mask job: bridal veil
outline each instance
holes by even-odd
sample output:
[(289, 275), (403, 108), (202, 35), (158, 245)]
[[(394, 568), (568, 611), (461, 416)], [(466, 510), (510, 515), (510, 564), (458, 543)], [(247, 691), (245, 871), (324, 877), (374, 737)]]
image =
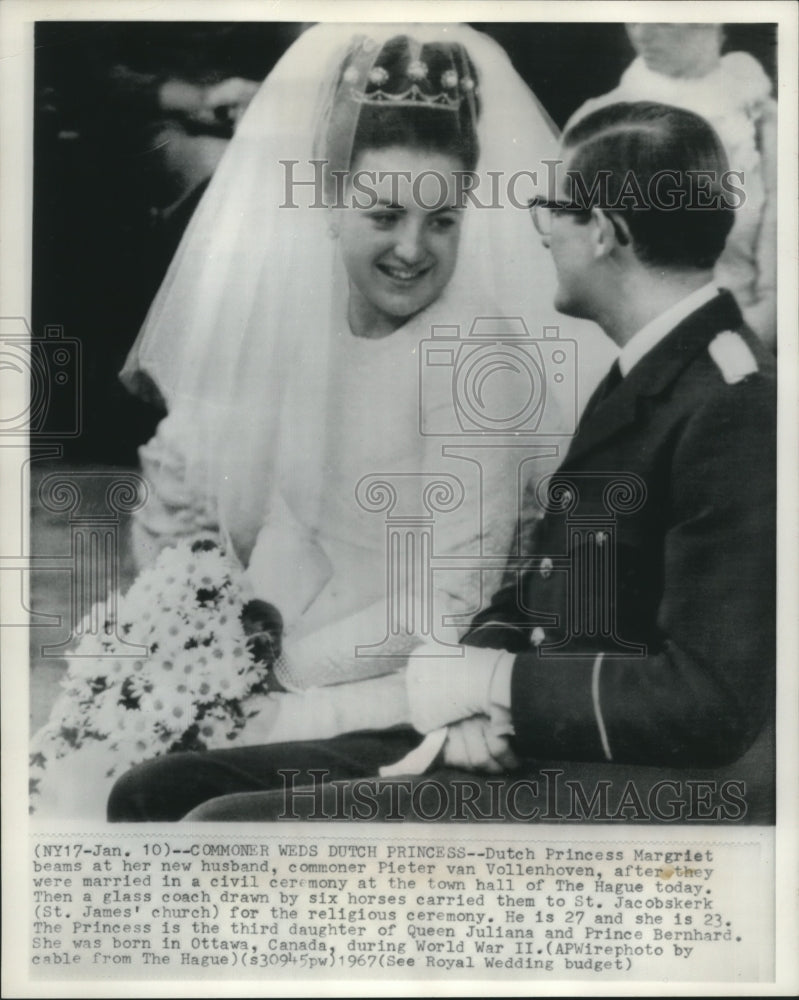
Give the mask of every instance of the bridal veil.
[[(556, 130), (499, 45), (487, 36), (463, 25), (323, 25), (311, 27), (288, 49), (251, 102), (189, 226), (121, 375), (134, 390), (144, 374), (162, 394), (171, 417), (182, 413), (183, 475), (190, 491), (212, 498), (209, 522), (216, 519), (242, 560), (247, 562), (259, 531), (280, 503), (281, 484), (288, 476), (305, 497), (305, 516), (312, 526), (325, 517), (325, 470), (335, 458), (329, 426), (336, 398), (333, 357), (346, 317), (347, 278), (329, 226), (336, 210), (324, 207), (317, 163), (325, 149), (346, 165), (355, 124), (333, 119), (353, 67), (366, 79), (385, 40), (401, 33), (420, 44), (438, 41), (463, 45), (476, 71), (476, 94), (462, 96), (478, 117), (479, 158), (473, 199), (467, 199), (457, 269), (435, 311), (434, 321), (461, 330), (478, 317), (521, 317), (532, 337), (546, 347), (537, 353), (540, 434), (568, 434), (591, 387), (593, 366), (607, 367), (608, 347), (596, 328), (558, 315), (553, 308), (554, 269), (525, 209), (525, 200), (546, 186), (559, 149)], [(541, 337), (548, 335), (574, 346), (559, 354)], [(453, 65), (459, 87), (471, 85), (465, 67)], [(555, 379), (553, 353), (566, 362)], [(331, 144), (331, 121), (338, 130)]]

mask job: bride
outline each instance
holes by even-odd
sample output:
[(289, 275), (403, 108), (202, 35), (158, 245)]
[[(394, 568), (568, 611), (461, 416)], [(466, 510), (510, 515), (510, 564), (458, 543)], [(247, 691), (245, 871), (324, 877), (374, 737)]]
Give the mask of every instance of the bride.
[(566, 346), (579, 336), (580, 362), (607, 351), (601, 334), (553, 313), (553, 270), (523, 208), (557, 152), (556, 132), (498, 44), (466, 26), (319, 25), (307, 31), (282, 58), (251, 103), (188, 229), (122, 375), (130, 387), (154, 382), (169, 412), (140, 456), (151, 494), (134, 527), (135, 556), (143, 567), (164, 545), (212, 530), (246, 567), (252, 594), (277, 607), (283, 620), (283, 653), (274, 670), (283, 691), (263, 695), (243, 735), (248, 743), (330, 736), (346, 730), (403, 721), (373, 678), (395, 671), (422, 638), (452, 645), (494, 589), (519, 520), (523, 480), (551, 471), (578, 405), (575, 369), (554, 375), (552, 344), (542, 340), (542, 328), (557, 326)]

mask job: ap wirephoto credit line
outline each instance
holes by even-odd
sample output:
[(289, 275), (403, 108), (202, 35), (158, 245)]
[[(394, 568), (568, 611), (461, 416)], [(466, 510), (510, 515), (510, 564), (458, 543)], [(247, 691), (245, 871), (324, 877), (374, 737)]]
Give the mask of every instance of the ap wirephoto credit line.
[(4, 229), (1, 294), (3, 518), (4, 778), (4, 990), (10, 996), (243, 995), (494, 991), (518, 995), (683, 992), (777, 995), (797, 985), (796, 721), (795, 523), (796, 365), (795, 198), (797, 16), (788, 3), (570, 5), (390, 4), (391, 23), (360, 4), (288, 3), (276, 14), (254, 4), (160, 3), (145, 14), (123, 2), (101, 10), (78, 1), (56, 9), (37, 2), (5, 4), (4, 90), (26, 93), (24, 114), (4, 103)]

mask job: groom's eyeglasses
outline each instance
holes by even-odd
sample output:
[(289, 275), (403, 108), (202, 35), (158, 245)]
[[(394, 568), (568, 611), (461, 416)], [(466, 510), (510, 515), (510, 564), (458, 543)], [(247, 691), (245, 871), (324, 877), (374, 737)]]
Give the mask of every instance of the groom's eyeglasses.
[(531, 214), (534, 225), (539, 234), (543, 236), (550, 236), (553, 216), (566, 213), (588, 215), (594, 207), (600, 209), (610, 221), (621, 245), (628, 245), (630, 241), (627, 234), (619, 222), (609, 210), (597, 205), (588, 207), (579, 202), (545, 198), (537, 195), (528, 201), (528, 208)]

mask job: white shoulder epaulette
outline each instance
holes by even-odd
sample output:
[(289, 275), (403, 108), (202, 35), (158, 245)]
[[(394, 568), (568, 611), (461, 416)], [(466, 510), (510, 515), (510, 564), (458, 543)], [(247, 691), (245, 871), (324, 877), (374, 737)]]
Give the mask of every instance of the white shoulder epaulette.
[(724, 380), (728, 384), (735, 384), (749, 375), (758, 371), (758, 363), (753, 353), (740, 334), (732, 331), (725, 331), (717, 335), (710, 343), (708, 347), (708, 352), (719, 369)]

